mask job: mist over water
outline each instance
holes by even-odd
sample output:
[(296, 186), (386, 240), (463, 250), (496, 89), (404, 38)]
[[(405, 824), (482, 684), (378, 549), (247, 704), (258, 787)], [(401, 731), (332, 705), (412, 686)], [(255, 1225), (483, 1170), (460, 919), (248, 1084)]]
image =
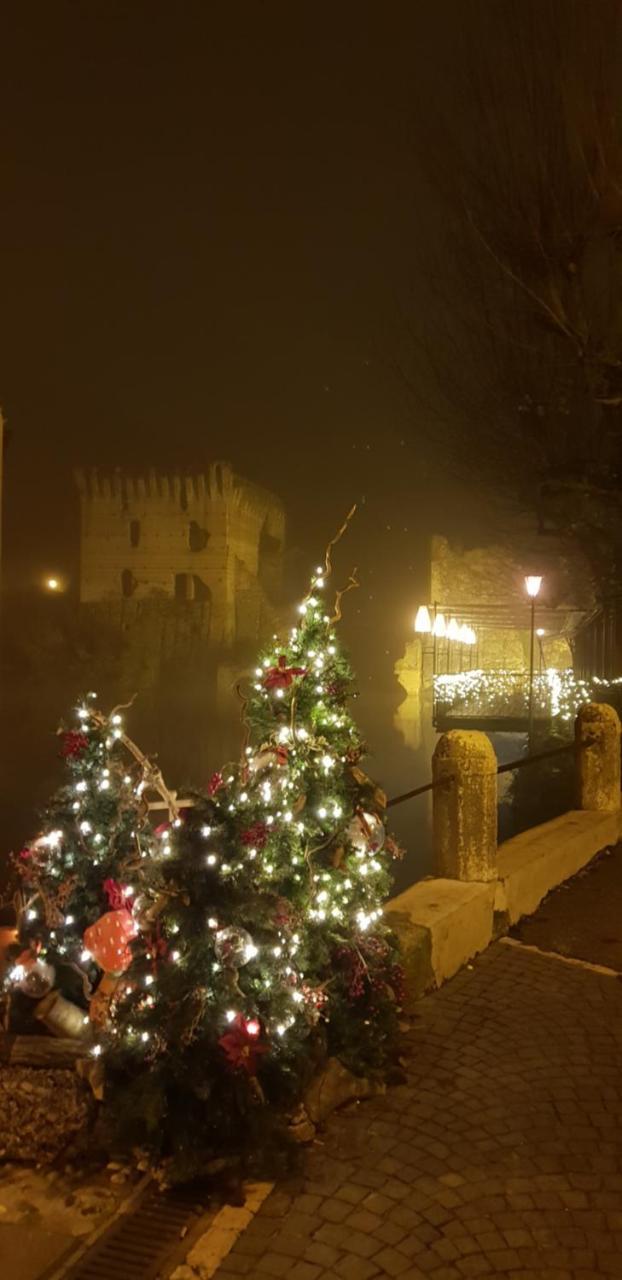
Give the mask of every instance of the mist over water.
[[(241, 708), (234, 686), (242, 672), (227, 664), (224, 694), (217, 698), (213, 680), (179, 680), (139, 694), (125, 714), (127, 732), (145, 752), (158, 760), (168, 785), (182, 794), (185, 787), (204, 789), (213, 771), (238, 758), (242, 739)], [(3, 722), (11, 724), (11, 732), (0, 744), (3, 787), (2, 859), (36, 833), (39, 812), (64, 777), (63, 763), (59, 757), (56, 730), (61, 720), (70, 720), (77, 699), (87, 691), (61, 663), (55, 679), (32, 685), (26, 676), (3, 682)], [(359, 691), (350, 708), (368, 744), (368, 754), (362, 765), (390, 798), (427, 782), (431, 776), (431, 754), (436, 740), (429, 710), (427, 723), (413, 725), (409, 717), (413, 712), (393, 672), (393, 654), (376, 655), (374, 643), (363, 630), (351, 647)], [(405, 851), (404, 860), (393, 866), (397, 889), (431, 872), (431, 797), (423, 796), (390, 809), (387, 826)], [(122, 699), (118, 683), (110, 677), (96, 688), (101, 709), (107, 710)], [(400, 719), (399, 708), (407, 709), (406, 719)], [(356, 671), (357, 655), (364, 670)], [(350, 618), (348, 630), (357, 634)]]

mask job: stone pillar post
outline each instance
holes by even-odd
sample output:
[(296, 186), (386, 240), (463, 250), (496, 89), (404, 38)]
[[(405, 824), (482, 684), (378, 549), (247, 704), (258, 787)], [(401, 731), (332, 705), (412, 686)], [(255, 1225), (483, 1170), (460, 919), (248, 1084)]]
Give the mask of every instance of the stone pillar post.
[(577, 802), (580, 810), (617, 811), (621, 806), (621, 726), (617, 712), (607, 704), (588, 703), (580, 708), (575, 724)]
[(433, 789), (434, 863), (436, 877), (465, 881), (487, 882), (497, 878), (496, 856), (497, 848), (497, 763), (495, 752), (487, 736), (478, 731), (451, 730), (440, 737), (433, 756), (433, 780), (446, 784)]

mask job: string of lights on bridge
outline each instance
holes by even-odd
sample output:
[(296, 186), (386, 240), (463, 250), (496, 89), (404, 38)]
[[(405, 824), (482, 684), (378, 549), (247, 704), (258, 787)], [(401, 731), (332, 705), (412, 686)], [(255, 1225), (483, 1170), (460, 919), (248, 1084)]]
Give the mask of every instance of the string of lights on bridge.
[[(507, 714), (511, 712), (522, 715), (526, 711), (529, 699), (529, 683), (526, 673), (500, 669), (489, 671), (479, 669), (455, 674), (438, 674), (434, 676), (434, 689), (437, 705), (445, 712), (461, 715), (476, 711), (483, 715)], [(622, 686), (622, 677), (607, 679), (596, 677), (587, 680), (577, 676), (571, 669), (561, 670), (550, 668), (534, 677), (534, 702), (538, 711), (546, 711), (554, 719), (569, 722), (573, 720), (580, 706), (587, 701), (602, 701), (608, 691)]]

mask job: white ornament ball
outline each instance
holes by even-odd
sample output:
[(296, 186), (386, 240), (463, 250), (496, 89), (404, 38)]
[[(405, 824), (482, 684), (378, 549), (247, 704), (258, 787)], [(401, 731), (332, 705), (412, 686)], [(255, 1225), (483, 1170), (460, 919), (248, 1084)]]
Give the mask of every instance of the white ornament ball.
[(40, 999), (53, 989), (55, 978), (55, 968), (40, 958), (25, 966), (25, 971), (17, 985), (21, 992), (34, 999)]
[(247, 930), (234, 926), (227, 926), (217, 931), (214, 940), (214, 949), (218, 960), (227, 967), (236, 968), (242, 967), (252, 959), (256, 952), (251, 935)]
[(365, 853), (374, 853), (379, 851), (383, 846), (385, 838), (385, 829), (379, 817), (375, 814), (365, 812), (361, 815), (356, 815), (349, 824), (347, 831), (347, 838), (356, 850)]
[(249, 770), (251, 774), (256, 775), (263, 773), (275, 763), (275, 755), (274, 751), (268, 750), (262, 750), (250, 759), (248, 763)]

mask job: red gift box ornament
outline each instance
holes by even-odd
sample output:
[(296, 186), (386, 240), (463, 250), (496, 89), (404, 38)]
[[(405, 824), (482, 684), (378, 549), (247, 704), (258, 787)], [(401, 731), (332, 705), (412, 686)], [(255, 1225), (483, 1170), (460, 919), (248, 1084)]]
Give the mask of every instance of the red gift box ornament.
[(286, 655), (281, 655), (278, 660), (278, 665), (268, 669), (263, 682), (264, 687), (268, 690), (277, 689), (287, 689), (293, 683), (294, 677), (307, 675), (307, 669), (300, 667), (288, 667)]
[(91, 955), (96, 963), (107, 973), (120, 974), (126, 971), (132, 961), (132, 953), (128, 944), (138, 934), (138, 927), (135, 920), (126, 908), (108, 912), (92, 925), (87, 928), (83, 936), (84, 947)]

